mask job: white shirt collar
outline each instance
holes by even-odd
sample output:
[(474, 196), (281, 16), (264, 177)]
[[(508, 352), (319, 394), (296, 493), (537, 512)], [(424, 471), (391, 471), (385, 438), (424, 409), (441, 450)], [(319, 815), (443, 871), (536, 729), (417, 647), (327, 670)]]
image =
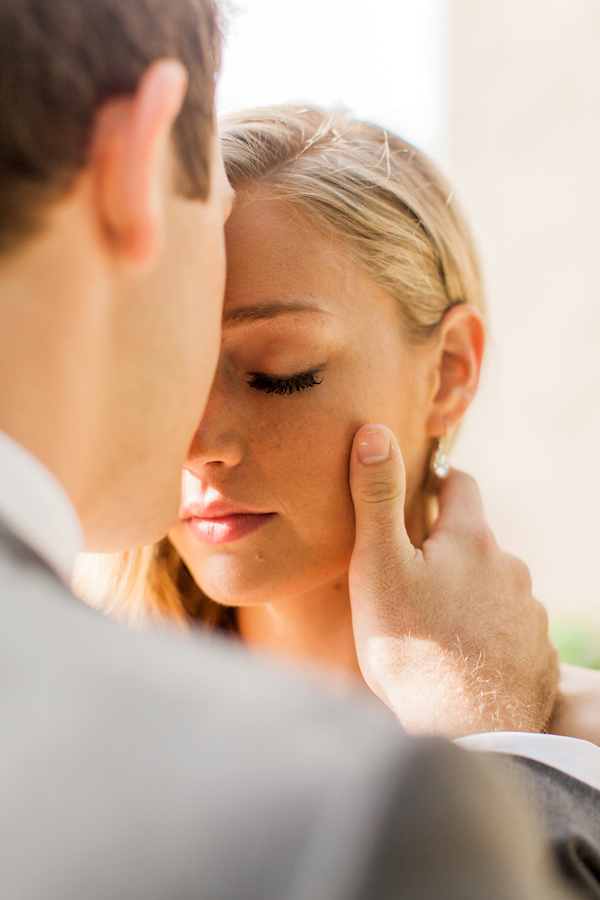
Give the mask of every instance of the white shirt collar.
[(83, 531), (78, 515), (70, 499), (57, 479), (36, 457), (4, 432), (0, 431), (0, 520), (18, 537), (43, 559), (66, 584), (70, 584), (76, 554), (83, 548)]
[(498, 732), (471, 735), (454, 741), (468, 750), (474, 750), (503, 753), (525, 757), (559, 770), (584, 783), (600, 792), (600, 748), (585, 740), (559, 735), (517, 732)]

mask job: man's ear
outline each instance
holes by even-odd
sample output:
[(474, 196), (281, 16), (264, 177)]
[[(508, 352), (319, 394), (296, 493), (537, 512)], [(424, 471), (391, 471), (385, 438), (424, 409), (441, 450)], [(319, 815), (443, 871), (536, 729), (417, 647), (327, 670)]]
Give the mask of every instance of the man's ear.
[(143, 75), (134, 95), (108, 101), (99, 111), (92, 141), (91, 165), (94, 169), (95, 199), (100, 227), (110, 251), (117, 254), (123, 262), (137, 269), (152, 268), (160, 254), (164, 242), (165, 214), (164, 203), (167, 192), (172, 191), (175, 182), (173, 153), (170, 140), (172, 127), (179, 113), (186, 92), (188, 79), (185, 67), (178, 60), (164, 59), (152, 64)]
[(442, 322), (439, 346), (437, 391), (432, 402), (431, 410), (427, 422), (427, 432), (430, 437), (441, 437), (459, 422), (470, 404), (477, 390), (485, 341), (485, 329), (482, 317), (478, 310), (468, 304), (460, 304), (447, 311)]

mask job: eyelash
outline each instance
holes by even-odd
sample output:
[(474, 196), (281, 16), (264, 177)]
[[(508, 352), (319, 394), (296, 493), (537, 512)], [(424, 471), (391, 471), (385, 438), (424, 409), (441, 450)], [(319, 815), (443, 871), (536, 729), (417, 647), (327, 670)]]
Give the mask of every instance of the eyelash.
[(316, 377), (317, 372), (308, 372), (291, 376), (288, 378), (272, 378), (261, 373), (248, 373), (251, 377), (247, 384), (252, 388), (269, 394), (288, 395), (321, 384), (322, 380)]

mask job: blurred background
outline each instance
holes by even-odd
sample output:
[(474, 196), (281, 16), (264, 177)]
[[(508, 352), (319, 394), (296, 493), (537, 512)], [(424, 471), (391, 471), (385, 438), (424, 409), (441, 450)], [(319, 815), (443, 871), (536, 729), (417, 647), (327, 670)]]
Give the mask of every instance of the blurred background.
[(535, 593), (549, 609), (552, 627), (565, 659), (600, 666), (600, 423), (600, 169), (600, 3), (596, 0), (370, 0), (303, 0), (302, 5), (273, 0), (238, 0), (229, 13), (229, 35), (218, 101), (220, 111), (294, 99), (345, 106), (361, 117), (379, 122), (424, 149), (449, 176), (470, 223), (481, 258), (489, 305), (490, 341), (480, 394), (468, 417), (452, 455), (453, 462), (473, 474), (480, 484), (488, 518), (502, 547), (525, 559), (531, 569)]

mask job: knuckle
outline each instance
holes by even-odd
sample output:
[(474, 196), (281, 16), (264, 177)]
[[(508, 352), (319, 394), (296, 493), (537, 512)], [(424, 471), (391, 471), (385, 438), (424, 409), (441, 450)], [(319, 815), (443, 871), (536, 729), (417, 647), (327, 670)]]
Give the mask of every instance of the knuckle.
[(535, 602), (536, 606), (536, 610), (539, 620), (542, 631), (545, 635), (547, 633), (549, 625), (549, 618), (548, 613), (546, 609), (542, 603), (536, 600)]
[(473, 540), (476, 548), (479, 553), (484, 556), (488, 556), (497, 553), (498, 549), (495, 538), (492, 531), (487, 524), (481, 522), (476, 528), (473, 533)]
[(521, 559), (511, 556), (510, 558), (513, 574), (517, 583), (527, 590), (531, 591), (532, 585), (532, 580), (529, 568)]
[(365, 504), (382, 505), (387, 505), (402, 501), (403, 493), (397, 479), (380, 477), (371, 481), (363, 487), (360, 493), (360, 498)]
[(464, 486), (469, 489), (478, 493), (479, 493), (479, 488), (476, 481), (472, 476), (467, 473), (461, 471), (456, 473), (456, 477), (460, 479)]

